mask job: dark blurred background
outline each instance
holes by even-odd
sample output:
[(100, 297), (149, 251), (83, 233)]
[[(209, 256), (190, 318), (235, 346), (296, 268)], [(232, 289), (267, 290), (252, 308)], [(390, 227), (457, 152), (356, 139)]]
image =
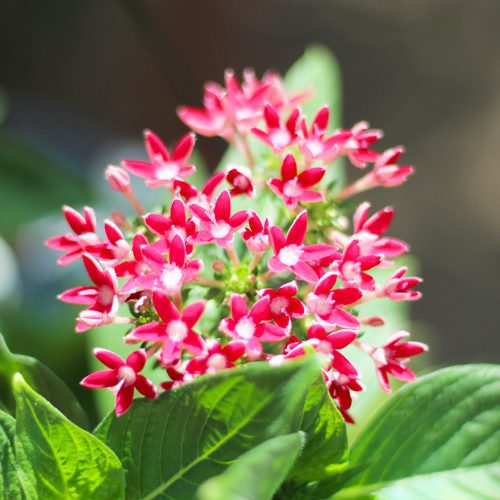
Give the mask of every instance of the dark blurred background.
[[(105, 187), (101, 172), (107, 163), (119, 161), (129, 151), (141, 151), (141, 129), (149, 127), (171, 142), (186, 130), (174, 113), (180, 103), (199, 104), (204, 80), (222, 81), (224, 68), (254, 67), (259, 73), (270, 67), (284, 72), (310, 43), (323, 43), (335, 53), (342, 67), (344, 86), (344, 123), (349, 126), (362, 118), (387, 132), (382, 146), (407, 145), (407, 161), (415, 164), (418, 172), (403, 188), (369, 193), (377, 208), (393, 203), (398, 212), (392, 233), (410, 242), (420, 261), (425, 282), (423, 300), (413, 306), (414, 329), (432, 343), (433, 365), (478, 361), (498, 361), (499, 336), (498, 325), (500, 266), (500, 167), (500, 2), (496, 0), (329, 0), (255, 0), (85, 1), (52, 0), (48, 2), (2, 0), (0, 16), (0, 150), (0, 235), (0, 325), (14, 350), (36, 354), (60, 373), (76, 380), (85, 372), (85, 361), (79, 348), (84, 339), (72, 334), (75, 309), (57, 303), (54, 296), (62, 287), (76, 284), (70, 271), (55, 267), (55, 255), (43, 249), (43, 239), (64, 229), (57, 211), (64, 200), (79, 207), (100, 197), (103, 211), (112, 206), (113, 194), (102, 200)], [(200, 139), (197, 145), (212, 167), (223, 151), (222, 141)]]

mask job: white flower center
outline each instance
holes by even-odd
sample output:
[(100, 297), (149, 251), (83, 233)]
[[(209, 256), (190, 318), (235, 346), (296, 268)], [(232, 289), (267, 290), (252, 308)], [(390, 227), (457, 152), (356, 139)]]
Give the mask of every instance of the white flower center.
[(285, 297), (278, 296), (278, 297), (273, 298), (270, 303), (270, 307), (271, 311), (275, 315), (285, 311), (289, 304), (289, 299)]
[(285, 247), (281, 249), (278, 255), (279, 260), (286, 266), (293, 266), (297, 264), (300, 260), (300, 256), (302, 255), (303, 251), (301, 246), (296, 245), (292, 244)]
[(286, 182), (283, 187), (283, 191), (285, 195), (292, 198), (300, 195), (302, 191), (302, 187), (298, 184), (298, 180), (299, 179), (295, 178), (291, 180)]
[(385, 349), (381, 347), (379, 347), (374, 350), (371, 355), (376, 367), (379, 368), (387, 365), (389, 363), (388, 362), (386, 354)]
[(270, 141), (276, 149), (280, 149), (286, 147), (288, 144), (290, 140), (290, 135), (287, 130), (280, 129), (271, 133), (270, 138), (269, 136)]
[(243, 317), (236, 325), (235, 330), (238, 336), (243, 339), (247, 340), (253, 337), (256, 328), (254, 323), (252, 319), (247, 317)]
[(155, 175), (157, 179), (162, 180), (172, 180), (177, 176), (179, 172), (179, 168), (177, 163), (171, 162), (164, 162), (161, 158), (157, 158), (156, 160), (159, 168), (156, 171)]
[(210, 357), (207, 362), (207, 367), (212, 370), (214, 371), (218, 371), (223, 369), (226, 368), (226, 358), (221, 354), (216, 353), (211, 356)]
[(328, 295), (317, 295), (311, 292), (307, 297), (307, 304), (310, 309), (320, 316), (324, 316), (324, 315), (328, 314), (331, 309), (331, 304), (328, 300)]
[(106, 285), (102, 285), (99, 289), (99, 302), (104, 306), (109, 306), (113, 301), (114, 296), (115, 294), (113, 290), (110, 286)]
[(332, 352), (332, 347), (330, 343), (324, 340), (321, 340), (318, 344), (316, 348), (317, 352), (322, 353), (326, 355), (330, 355)]
[(342, 267), (342, 274), (345, 280), (352, 281), (358, 281), (359, 279), (359, 275), (361, 271), (361, 268), (359, 263), (351, 262), (345, 262), (343, 266)]
[(322, 142), (318, 140), (311, 140), (307, 142), (307, 147), (312, 156), (315, 157), (319, 155), (323, 152), (324, 147)]
[(169, 264), (171, 265), (167, 265), (161, 276), (161, 281), (164, 288), (167, 293), (175, 292), (179, 289), (182, 284), (182, 270), (175, 265)]
[(118, 377), (122, 380), (123, 380), (125, 385), (131, 385), (135, 383), (136, 379), (136, 373), (134, 369), (129, 366), (123, 366), (118, 369)]
[(229, 234), (230, 230), (230, 225), (224, 222), (218, 222), (213, 224), (212, 223), (211, 232), (214, 238), (223, 238)]
[(245, 190), (249, 187), (250, 183), (248, 179), (244, 176), (244, 175), (240, 174), (235, 177), (233, 181), (233, 185), (243, 190)]
[(185, 323), (181, 320), (174, 320), (169, 323), (166, 330), (168, 335), (170, 339), (176, 342), (183, 341), (186, 337), (188, 333), (188, 329)]

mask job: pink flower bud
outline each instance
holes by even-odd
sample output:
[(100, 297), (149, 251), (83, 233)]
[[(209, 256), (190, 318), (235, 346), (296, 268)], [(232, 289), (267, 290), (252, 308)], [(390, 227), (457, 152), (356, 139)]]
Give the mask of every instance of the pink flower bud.
[(225, 267), (224, 263), (219, 260), (217, 260), (213, 262), (212, 266), (213, 270), (219, 273), (223, 271)]
[(125, 194), (130, 191), (130, 176), (125, 170), (120, 167), (109, 165), (105, 171), (105, 177), (111, 188), (117, 191)]

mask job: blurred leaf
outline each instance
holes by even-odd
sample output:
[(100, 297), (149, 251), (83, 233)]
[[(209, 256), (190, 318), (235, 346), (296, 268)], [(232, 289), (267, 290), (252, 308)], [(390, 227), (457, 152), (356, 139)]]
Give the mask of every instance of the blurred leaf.
[[(458, 478), (463, 484), (463, 488), (474, 488), (477, 474), (472, 471), (469, 476), (461, 473), (429, 477), (431, 474), (497, 463), (500, 459), (500, 366), (490, 365), (465, 365), (443, 369), (423, 377), (419, 381), (405, 386), (389, 399), (365, 427), (354, 444), (351, 453), (352, 464), (370, 463), (370, 466), (348, 483), (349, 487), (338, 497), (356, 497), (364, 492), (381, 490), (382, 499), (391, 482), (413, 477), (412, 482), (396, 484), (394, 491), (403, 491), (407, 487), (409, 492), (423, 489), (425, 498), (437, 498), (432, 488), (436, 480), (440, 485), (439, 498), (453, 498), (454, 482)], [(405, 493), (397, 498), (408, 498)], [(486, 469), (481, 475), (490, 474)], [(498, 468), (494, 474), (498, 477)]]
[(35, 485), (38, 498), (65, 498), (124, 498), (124, 475), (120, 462), (111, 450), (91, 434), (83, 430), (71, 422), (47, 401), (28, 386), (19, 373), (14, 378), (14, 388), (17, 406), (16, 415), (16, 451), (22, 447), (23, 457), (18, 456), (18, 462), (23, 468), (30, 482)]
[(319, 368), (315, 358), (287, 363), (281, 367), (272, 367), (262, 362), (202, 377), (177, 389), (164, 394), (157, 400), (137, 400), (126, 414), (120, 417), (110, 414), (95, 431), (96, 435), (117, 453), (126, 471), (127, 485), (127, 498), (153, 499), (158, 496), (174, 498), (192, 498), (200, 485), (209, 478), (220, 474), (240, 456), (270, 438), (299, 431), (305, 396), (308, 388), (317, 377)]
[(210, 479), (201, 485), (197, 497), (201, 500), (218, 500), (222, 499), (241, 500), (270, 500), (285, 478), (304, 443), (304, 433), (296, 433), (277, 437), (264, 442), (242, 455), (221, 474)]
[(71, 420), (83, 427), (88, 427), (88, 418), (73, 394), (61, 379), (47, 367), (34, 358), (22, 355), (12, 354), (9, 350), (2, 335), (0, 333), (0, 400), (11, 414), (15, 414), (16, 403), (14, 396), (12, 383), (15, 373), (21, 373), (28, 383), (39, 393), (47, 399)]
[(53, 160), (35, 149), (16, 140), (5, 137), (0, 137), (0, 214), (0, 234), (15, 230), (19, 225), (40, 217), (49, 212), (59, 210), (61, 205), (65, 203), (77, 203), (81, 201), (90, 202), (90, 192), (83, 180), (69, 172)]

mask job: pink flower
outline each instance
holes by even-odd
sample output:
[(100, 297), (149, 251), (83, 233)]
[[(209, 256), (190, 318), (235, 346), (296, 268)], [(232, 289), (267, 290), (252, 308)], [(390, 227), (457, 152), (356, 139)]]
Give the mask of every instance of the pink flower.
[(68, 206), (63, 206), (63, 213), (67, 222), (74, 234), (69, 233), (65, 235), (53, 237), (49, 239), (45, 242), (46, 246), (52, 249), (67, 252), (56, 261), (60, 265), (67, 265), (80, 259), (83, 253), (86, 252), (98, 257), (106, 250), (106, 245), (96, 233), (97, 227), (94, 209), (88, 207), (84, 207), (82, 215), (72, 208)]
[(268, 305), (269, 309), (269, 315), (279, 327), (286, 329), (290, 328), (290, 322), (291, 318), (300, 318), (304, 316), (306, 311), (304, 305), (296, 296), (298, 292), (297, 282), (293, 281), (281, 286), (277, 291), (270, 288), (263, 289), (259, 291), (259, 297), (269, 297), (269, 301)]
[(366, 291), (374, 291), (376, 284), (374, 278), (367, 274), (365, 271), (373, 268), (381, 263), (381, 257), (376, 255), (361, 255), (359, 242), (354, 238), (345, 249), (341, 259), (333, 262), (330, 266), (331, 270), (339, 273), (345, 286), (349, 286), (359, 288)]
[(115, 273), (113, 269), (103, 269), (93, 257), (87, 254), (83, 254), (82, 259), (89, 276), (93, 282), (95, 286), (84, 286), (76, 287), (61, 293), (58, 297), (61, 301), (74, 304), (80, 304), (89, 305), (88, 309), (80, 314), (77, 320), (76, 329), (77, 333), (83, 332), (93, 327), (113, 322), (116, 318), (119, 305), (118, 285)]
[(390, 392), (391, 390), (388, 378), (388, 373), (399, 380), (406, 381), (411, 381), (416, 378), (415, 374), (406, 366), (410, 357), (420, 354), (428, 350), (428, 348), (425, 344), (417, 342), (406, 342), (402, 340), (411, 335), (403, 330), (394, 334), (380, 347), (371, 350), (370, 354), (376, 366), (378, 380), (381, 386), (386, 392)]
[(376, 161), (378, 157), (378, 153), (370, 149), (371, 145), (383, 137), (382, 131), (375, 129), (369, 129), (369, 124), (363, 121), (356, 124), (350, 129), (343, 130), (335, 133), (331, 136), (331, 140), (337, 144), (338, 150), (338, 154), (344, 156), (348, 156), (353, 165), (359, 168), (367, 167), (367, 163)]
[(157, 290), (164, 291), (167, 295), (174, 296), (179, 295), (182, 287), (183, 283), (191, 281), (195, 279), (202, 267), (202, 261), (197, 259), (195, 260), (186, 261), (186, 248), (183, 239), (178, 235), (174, 235), (171, 241), (169, 252), (169, 260), (167, 261), (163, 255), (151, 246), (142, 248), (142, 253), (144, 261), (150, 268), (151, 272), (137, 277), (137, 283), (147, 290)]
[(157, 394), (157, 390), (153, 383), (144, 376), (138, 373), (143, 369), (147, 359), (146, 352), (142, 349), (132, 352), (124, 361), (120, 356), (110, 351), (98, 348), (94, 350), (95, 357), (110, 369), (98, 371), (94, 372), (86, 377), (80, 382), (82, 386), (92, 389), (105, 388), (111, 388), (116, 394), (115, 412), (118, 416), (126, 412), (132, 403), (135, 389), (148, 398), (156, 398)]
[(185, 369), (186, 373), (195, 376), (208, 373), (215, 373), (221, 370), (235, 367), (234, 363), (244, 355), (245, 351), (245, 346), (243, 342), (236, 340), (230, 342), (223, 347), (219, 342), (214, 339), (207, 339), (205, 343), (205, 352), (201, 355), (190, 359), (186, 364)]
[(349, 360), (337, 351), (350, 345), (357, 338), (357, 333), (352, 330), (338, 330), (329, 334), (322, 325), (314, 324), (309, 327), (307, 334), (309, 344), (313, 346), (316, 351), (326, 356), (329, 361), (328, 369), (332, 368), (338, 372), (350, 377), (357, 377), (358, 373), (355, 367), (351, 364)]
[(148, 154), (150, 158), (150, 162), (135, 160), (123, 160), (122, 165), (133, 174), (146, 179), (146, 185), (153, 188), (164, 186), (172, 188), (173, 184), (176, 179), (181, 179), (192, 175), (196, 170), (195, 166), (186, 164), (192, 152), (195, 141), (195, 136), (191, 133), (186, 134), (179, 142), (171, 155), (166, 147), (160, 139), (152, 131), (145, 131), (145, 143)]
[(275, 153), (280, 153), (288, 147), (296, 143), (298, 139), (297, 128), (297, 124), (300, 113), (298, 109), (294, 109), (285, 123), (283, 123), (273, 106), (267, 104), (264, 108), (264, 118), (267, 128), (267, 132), (257, 128), (252, 128), (251, 132), (259, 139), (270, 146)]
[(215, 203), (213, 210), (209, 210), (195, 203), (189, 205), (189, 207), (194, 214), (200, 221), (202, 228), (198, 233), (196, 239), (196, 243), (208, 243), (215, 242), (219, 247), (226, 248), (232, 244), (233, 238), (233, 233), (237, 231), (247, 220), (249, 215), (247, 211), (243, 210), (231, 215), (231, 198), (228, 190), (223, 190), (220, 194)]
[(223, 105), (224, 89), (217, 84), (213, 83), (207, 83), (204, 88), (203, 103), (204, 108), (198, 108), (190, 106), (182, 106), (178, 108), (177, 112), (180, 119), (190, 128), (197, 133), (201, 135), (210, 137), (215, 136), (219, 136), (231, 141), (233, 133)]
[(276, 226), (271, 227), (270, 232), (272, 245), (275, 255), (269, 259), (268, 264), (270, 271), (277, 273), (289, 270), (293, 272), (298, 278), (311, 283), (316, 283), (318, 279), (317, 274), (308, 263), (309, 261), (330, 255), (336, 251), (335, 247), (325, 244), (320, 244), (304, 245), (307, 228), (307, 211), (303, 210), (296, 218), (288, 231), (286, 237), (281, 229)]
[(219, 325), (219, 329), (228, 336), (244, 342), (247, 355), (250, 359), (256, 359), (260, 357), (262, 353), (262, 347), (261, 342), (274, 342), (283, 340), (287, 335), (284, 329), (268, 322), (271, 318), (269, 305), (270, 301), (270, 297), (263, 297), (254, 304), (249, 311), (244, 296), (236, 294), (232, 294), (230, 308), (232, 317), (223, 319)]
[(330, 395), (337, 403), (339, 409), (343, 416), (345, 421), (349, 423), (354, 423), (354, 421), (348, 412), (352, 404), (352, 400), (351, 391), (359, 392), (365, 389), (363, 385), (359, 381), (357, 376), (349, 376), (342, 373), (333, 371), (328, 374), (327, 385)]
[(306, 302), (308, 308), (314, 315), (318, 321), (331, 325), (336, 325), (346, 328), (359, 328), (360, 324), (356, 317), (346, 311), (343, 307), (357, 302), (361, 298), (362, 293), (358, 288), (350, 287), (333, 289), (338, 277), (335, 272), (329, 272), (322, 276), (315, 286), (314, 290), (307, 295)]
[(392, 207), (387, 207), (368, 218), (369, 202), (364, 202), (357, 209), (354, 216), (354, 236), (359, 243), (362, 255), (381, 255), (385, 258), (394, 258), (404, 254), (409, 250), (408, 245), (399, 239), (387, 237), (383, 236), (388, 229), (394, 216), (394, 211)]
[(421, 283), (423, 279), (416, 277), (404, 277), (404, 276), (408, 270), (407, 267), (401, 267), (393, 274), (389, 278), (381, 291), (381, 295), (385, 296), (394, 301), (411, 301), (421, 299), (421, 292), (413, 290), (411, 289), (413, 288)]
[(324, 197), (322, 193), (309, 189), (321, 181), (326, 170), (322, 167), (316, 167), (308, 168), (298, 175), (296, 162), (293, 154), (288, 154), (283, 161), (281, 169), (281, 179), (273, 178), (268, 181), (268, 185), (271, 190), (283, 198), (285, 205), (291, 208), (295, 208), (299, 202), (305, 202), (310, 203), (323, 201)]
[(186, 208), (184, 202), (178, 198), (174, 198), (171, 205), (169, 217), (156, 213), (150, 213), (144, 217), (144, 221), (147, 227), (154, 233), (162, 237), (159, 241), (152, 245), (159, 251), (164, 252), (169, 250), (172, 240), (175, 235), (179, 235), (185, 243), (187, 253), (191, 254), (193, 250), (192, 238), (196, 235), (196, 223), (190, 218), (186, 218)]
[(151, 268), (144, 259), (143, 250), (144, 248), (148, 247), (149, 243), (146, 237), (140, 233), (134, 235), (132, 242), (132, 249), (133, 259), (122, 262), (115, 266), (115, 271), (118, 277), (131, 277), (122, 288), (122, 292), (126, 293), (132, 291), (137, 290), (140, 286), (138, 282), (138, 278), (151, 272)]
[(226, 180), (233, 188), (229, 191), (232, 197), (243, 194), (250, 197), (254, 197), (255, 195), (251, 172), (249, 168), (245, 166), (228, 165), (226, 169)]
[(267, 250), (271, 245), (269, 233), (269, 220), (266, 218), (263, 224), (256, 212), (251, 211), (248, 221), (249, 227), (243, 229), (241, 235), (247, 246), (250, 251), (256, 253), (261, 253)]
[(103, 250), (100, 256), (104, 266), (108, 267), (110, 266), (114, 267), (124, 258), (128, 257), (130, 253), (130, 246), (122, 232), (115, 223), (108, 219), (104, 220), (104, 226), (105, 232), (108, 242), (107, 248), (108, 252)]
[(203, 340), (193, 329), (205, 309), (205, 301), (197, 301), (185, 307), (181, 314), (165, 293), (156, 290), (153, 295), (153, 304), (162, 322), (151, 322), (137, 327), (124, 338), (128, 343), (140, 341), (145, 342), (162, 343), (160, 358), (162, 364), (167, 365), (179, 359), (183, 348), (195, 356), (203, 353)]
[(373, 171), (369, 174), (373, 180), (373, 184), (386, 187), (395, 187), (400, 185), (406, 181), (409, 176), (413, 174), (414, 168), (409, 165), (400, 166), (396, 164), (397, 160), (404, 152), (404, 147), (400, 146), (387, 150), (378, 157), (374, 165)]
[(218, 172), (211, 177), (205, 184), (201, 191), (198, 191), (194, 186), (187, 182), (179, 180), (174, 181), (174, 188), (184, 200), (184, 201), (198, 204), (208, 209), (210, 207), (213, 196), (217, 188), (224, 180), (226, 175), (225, 172)]
[(117, 166), (109, 165), (106, 169), (104, 173), (106, 180), (112, 189), (117, 191), (121, 193), (129, 193), (131, 189), (131, 183), (129, 174), (123, 169)]
[(336, 157), (339, 153), (339, 147), (335, 138), (325, 137), (326, 135), (329, 119), (329, 106), (323, 106), (317, 113), (309, 129), (307, 127), (306, 120), (304, 117), (300, 123), (302, 139), (299, 143), (299, 151), (309, 160), (313, 160), (320, 159), (324, 161), (330, 161)]

